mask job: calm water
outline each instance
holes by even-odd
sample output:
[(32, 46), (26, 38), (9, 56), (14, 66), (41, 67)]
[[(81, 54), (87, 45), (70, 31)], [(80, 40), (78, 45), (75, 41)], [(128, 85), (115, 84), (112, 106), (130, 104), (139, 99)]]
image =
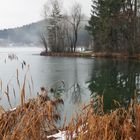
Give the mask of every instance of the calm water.
[[(140, 87), (140, 62), (138, 61), (116, 60), (88, 58), (78, 58), (56, 57), (46, 57), (37, 55), (43, 49), (37, 48), (24, 48), (0, 48), (0, 78), (3, 82), (2, 83), (2, 90), (0, 91), (1, 103), (7, 110), (9, 108), (9, 104), (6, 96), (3, 92), (7, 90), (7, 83), (9, 88), (12, 107), (15, 107), (19, 102), (19, 89), (16, 78), (16, 70), (18, 69), (19, 76), (19, 80), (21, 85), (23, 84), (24, 78), (25, 73), (27, 73), (26, 84), (26, 98), (36, 96), (37, 92), (39, 91), (41, 86), (48, 88), (52, 87), (57, 90), (56, 94), (51, 96), (58, 96), (64, 99), (65, 104), (62, 110), (62, 114), (66, 114), (69, 120), (74, 111), (78, 108), (80, 104), (88, 103), (95, 93), (97, 94), (104, 95), (105, 110), (109, 110), (114, 108), (113, 100), (116, 100), (120, 102), (120, 104), (124, 105), (128, 104), (131, 98), (133, 98), (134, 92), (136, 89), (139, 93)], [(7, 58), (10, 53), (14, 53), (18, 58), (18, 60), (15, 59), (11, 60)], [(26, 66), (22, 67), (23, 59), (26, 63)], [(16, 96), (14, 98), (13, 90), (14, 88), (16, 92)], [(34, 82), (32, 86), (31, 76)], [(29, 65), (29, 71), (27, 65)], [(62, 85), (64, 81), (65, 85)], [(32, 94), (29, 93), (32, 92)]]

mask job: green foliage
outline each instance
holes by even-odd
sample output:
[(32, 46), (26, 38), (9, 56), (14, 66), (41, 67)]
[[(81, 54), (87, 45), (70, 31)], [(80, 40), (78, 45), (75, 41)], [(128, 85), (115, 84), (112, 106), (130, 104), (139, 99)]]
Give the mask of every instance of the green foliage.
[(140, 42), (136, 39), (139, 33), (135, 30), (140, 27), (138, 25), (138, 21), (139, 17), (137, 16), (138, 6), (137, 1), (127, 0), (93, 0), (91, 17), (89, 21), (89, 26), (85, 27), (90, 33), (93, 37), (94, 41), (94, 50), (97, 51), (115, 51), (124, 52), (124, 51), (130, 54), (134, 53), (136, 50), (137, 45)]

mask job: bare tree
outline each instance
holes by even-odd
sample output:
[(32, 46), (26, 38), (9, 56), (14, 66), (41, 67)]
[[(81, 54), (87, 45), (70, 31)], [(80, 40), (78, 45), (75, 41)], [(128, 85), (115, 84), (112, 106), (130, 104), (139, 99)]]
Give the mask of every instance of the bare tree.
[(69, 21), (72, 27), (72, 33), (73, 31), (72, 36), (73, 51), (75, 52), (76, 50), (78, 37), (78, 33), (80, 26), (81, 21), (83, 18), (83, 16), (81, 10), (81, 5), (78, 3), (76, 3), (72, 6), (71, 11), (70, 20)]
[(40, 34), (40, 41), (42, 45), (43, 43), (43, 45), (45, 48), (45, 52), (48, 52), (48, 48), (46, 36), (44, 33), (40, 33), (39, 36)]
[(70, 52), (71, 51), (73, 50), (73, 41), (72, 37), (73, 39), (73, 34), (72, 27), (69, 20), (70, 15), (69, 17), (66, 13), (63, 17), (63, 21), (65, 34), (65, 46), (66, 44), (65, 48), (66, 46), (66, 51)]

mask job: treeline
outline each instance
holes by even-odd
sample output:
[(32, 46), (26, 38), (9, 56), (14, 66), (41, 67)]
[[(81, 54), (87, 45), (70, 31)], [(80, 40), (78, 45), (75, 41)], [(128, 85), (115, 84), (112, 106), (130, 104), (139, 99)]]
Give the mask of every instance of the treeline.
[(89, 26), (86, 27), (86, 28), (92, 36), (94, 41), (94, 51), (105, 52), (121, 52), (130, 54), (130, 55), (135, 53), (140, 52), (140, 1), (138, 0), (93, 0), (91, 17), (89, 21)]

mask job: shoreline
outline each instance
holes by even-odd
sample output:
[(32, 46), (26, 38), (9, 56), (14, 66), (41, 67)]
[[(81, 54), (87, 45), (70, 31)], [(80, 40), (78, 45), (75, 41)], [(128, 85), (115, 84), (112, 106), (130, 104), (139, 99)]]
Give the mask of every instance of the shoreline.
[(140, 60), (140, 53), (136, 54), (130, 56), (129, 54), (125, 53), (114, 53), (116, 52), (111, 53), (103, 52), (93, 52), (90, 51), (86, 52), (57, 52), (59, 53), (53, 52), (46, 52), (48, 53), (44, 52), (41, 52), (40, 55), (43, 56), (51, 56), (66, 57), (83, 57), (90, 58), (88, 57), (93, 58), (91, 57), (100, 58), (106, 58), (121, 59), (135, 59)]

